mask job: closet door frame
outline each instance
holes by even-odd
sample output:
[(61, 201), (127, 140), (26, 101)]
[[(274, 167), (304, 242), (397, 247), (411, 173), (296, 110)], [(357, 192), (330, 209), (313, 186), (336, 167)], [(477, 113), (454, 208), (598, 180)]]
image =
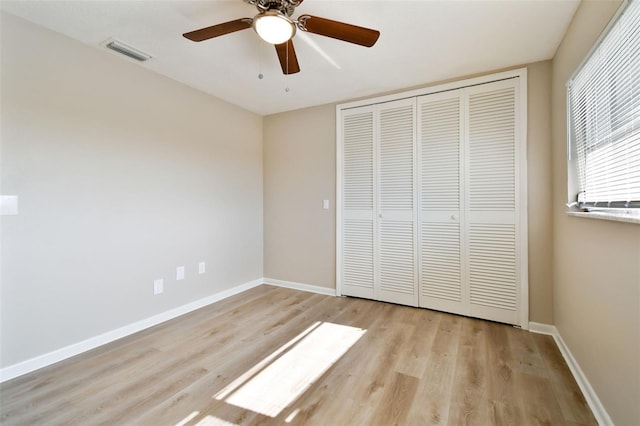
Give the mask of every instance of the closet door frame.
[(336, 295), (343, 296), (341, 275), (342, 259), (341, 249), (342, 243), (342, 170), (343, 166), (342, 122), (342, 111), (354, 108), (402, 99), (469, 87), (481, 84), (514, 78), (519, 78), (516, 121), (517, 155), (516, 159), (518, 170), (517, 189), (520, 199), (516, 220), (520, 223), (518, 230), (518, 243), (516, 248), (520, 261), (518, 272), (520, 302), (517, 325), (524, 329), (529, 329), (529, 296), (528, 273), (528, 231), (527, 206), (527, 68), (516, 69), (419, 89), (346, 103), (336, 105), (336, 234)]

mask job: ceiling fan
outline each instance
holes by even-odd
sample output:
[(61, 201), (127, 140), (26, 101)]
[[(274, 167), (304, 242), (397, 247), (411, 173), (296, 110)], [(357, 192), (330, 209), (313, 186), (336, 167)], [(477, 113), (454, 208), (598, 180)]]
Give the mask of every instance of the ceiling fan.
[(182, 35), (187, 39), (198, 42), (246, 29), (251, 28), (265, 41), (274, 45), (277, 53), (282, 70), (285, 75), (296, 73), (300, 71), (292, 39), (296, 32), (296, 29), (368, 47), (372, 47), (379, 38), (379, 31), (305, 14), (300, 16), (295, 20), (290, 17), (296, 9), (304, 0), (244, 0), (248, 4), (255, 5), (259, 13), (252, 18), (243, 18), (188, 32)]

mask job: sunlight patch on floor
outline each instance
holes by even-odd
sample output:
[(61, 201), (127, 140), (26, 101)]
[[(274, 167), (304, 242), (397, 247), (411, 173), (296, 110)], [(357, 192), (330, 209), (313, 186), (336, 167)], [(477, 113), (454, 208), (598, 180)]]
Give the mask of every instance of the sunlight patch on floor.
[(321, 322), (316, 322), (304, 331), (264, 359), (239, 377), (214, 396), (216, 400), (222, 400), (261, 371), (277, 358), (281, 354), (294, 345), (321, 324)]
[(331, 323), (316, 323), (277, 350), (216, 395), (216, 399), (225, 401), (230, 404), (275, 418), (282, 410), (294, 401), (305, 391), (341, 357), (367, 332), (363, 329)]
[(199, 411), (194, 411), (179, 422), (174, 425), (177, 426), (184, 426), (186, 425), (194, 418), (199, 414)]
[(301, 410), (298, 408), (296, 408), (293, 412), (289, 414), (289, 415), (285, 420), (286, 423), (290, 423), (295, 417), (299, 412)]
[(208, 415), (195, 425), (196, 426), (237, 426), (236, 424), (229, 422), (211, 415)]

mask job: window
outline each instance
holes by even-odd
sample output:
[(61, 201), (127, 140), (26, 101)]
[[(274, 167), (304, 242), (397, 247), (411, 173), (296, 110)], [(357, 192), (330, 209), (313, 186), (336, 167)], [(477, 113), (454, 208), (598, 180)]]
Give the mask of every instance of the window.
[(588, 210), (609, 209), (626, 209), (640, 215), (640, 0), (631, 0), (608, 28), (585, 61), (568, 83), (569, 170), (570, 174), (569, 195), (579, 208)]

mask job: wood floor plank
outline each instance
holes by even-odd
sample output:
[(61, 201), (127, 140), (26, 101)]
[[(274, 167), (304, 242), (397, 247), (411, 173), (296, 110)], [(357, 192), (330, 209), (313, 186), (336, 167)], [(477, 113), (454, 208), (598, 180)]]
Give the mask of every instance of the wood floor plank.
[(483, 321), (463, 317), (460, 335), (460, 339), (449, 413), (449, 424), (470, 425), (495, 424), (491, 421), (490, 408), (490, 401), (488, 397), (489, 383), (489, 376), (486, 368), (488, 361), (485, 325)]
[(514, 375), (514, 367), (516, 363), (514, 359), (511, 346), (509, 345), (508, 334), (520, 331), (506, 325), (485, 323), (485, 327), (488, 347), (487, 354), (487, 363), (486, 367), (489, 379), (489, 399), (491, 412), (490, 417), (495, 424), (524, 424), (524, 416), (516, 398), (516, 389)]
[(513, 357), (514, 363), (512, 366), (514, 370), (542, 377), (548, 377), (548, 372), (544, 362), (540, 354), (533, 338), (533, 334), (524, 330), (514, 328), (508, 335), (509, 344)]
[(397, 372), (421, 379), (427, 367), (432, 345), (438, 330), (438, 325), (442, 315), (433, 311), (415, 309), (412, 321), (414, 325), (414, 333), (409, 339), (409, 349), (401, 352), (395, 368)]
[(357, 380), (350, 396), (351, 403), (347, 415), (343, 417), (345, 424), (369, 424), (376, 421), (374, 414), (378, 409), (380, 405), (385, 405), (390, 409), (388, 405), (390, 401), (385, 401), (384, 397), (392, 383), (398, 361), (412, 334), (414, 325), (410, 326), (406, 319), (413, 314), (413, 308), (401, 306), (392, 306), (390, 313), (376, 328), (369, 327), (369, 333), (370, 340), (367, 346), (367, 352), (370, 352), (372, 361), (359, 368), (359, 373), (355, 376)]
[(418, 387), (419, 379), (400, 373), (394, 372), (387, 380), (388, 385), (385, 385), (385, 391), (381, 398), (383, 402), (379, 404), (377, 409), (370, 420), (371, 424), (376, 423), (383, 425), (401, 425), (405, 424)]
[(552, 337), (547, 335), (536, 334), (531, 336), (535, 343), (549, 373), (549, 379), (551, 383), (551, 390), (559, 404), (562, 411), (563, 417), (567, 421), (585, 425), (598, 424), (589, 407), (582, 393)]
[(12, 417), (28, 413), (35, 410), (41, 411), (46, 415), (47, 410), (56, 411), (56, 398), (60, 395), (84, 394), (106, 377), (110, 376), (128, 366), (138, 365), (158, 353), (156, 349), (140, 346), (132, 348), (119, 356), (105, 356), (99, 355), (94, 358), (92, 363), (83, 362), (75, 372), (68, 368), (52, 369), (48, 368), (36, 375), (28, 375), (31, 380), (16, 384), (16, 388), (12, 388), (12, 392), (2, 392), (2, 415)]
[(552, 385), (548, 379), (527, 373), (521, 372), (515, 372), (514, 378), (517, 388), (522, 389), (527, 389), (527, 393), (520, 392), (516, 395), (520, 400), (520, 405), (523, 412), (523, 424), (534, 425), (544, 425), (551, 426), (561, 424), (565, 424), (567, 421), (563, 416), (559, 405), (553, 393)]
[(264, 285), (70, 359), (0, 385), (0, 422), (4, 425), (185, 425), (410, 425), (595, 424), (595, 420), (553, 340), (504, 325), (427, 310), (351, 298), (338, 298)]
[(443, 425), (448, 423), (449, 410), (457, 357), (462, 318), (454, 315), (437, 313), (439, 321), (433, 325), (437, 330), (429, 352), (427, 363), (428, 367), (423, 374), (408, 417), (408, 424), (417, 425)]

